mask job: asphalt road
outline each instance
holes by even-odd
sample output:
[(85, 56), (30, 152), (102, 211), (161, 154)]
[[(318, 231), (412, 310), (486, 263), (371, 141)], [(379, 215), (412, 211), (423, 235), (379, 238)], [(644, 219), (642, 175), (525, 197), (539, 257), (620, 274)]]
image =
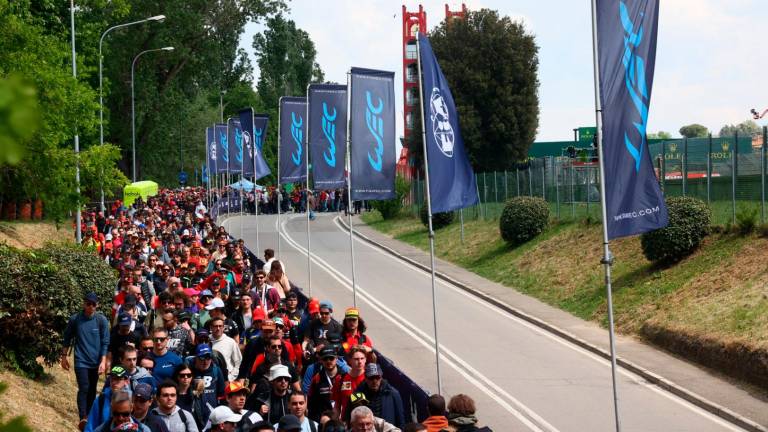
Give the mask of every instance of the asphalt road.
[[(615, 431), (609, 362), (447, 284), (437, 281), (438, 335), (441, 351), (440, 364), (444, 396), (466, 393), (476, 400), (480, 424), (489, 426), (497, 432), (520, 431)], [(354, 244), (357, 294), (356, 303), (369, 328), (368, 333), (377, 348), (413, 379), (429, 391), (437, 391), (430, 275), (357, 239)], [(741, 429), (645, 381), (636, 375), (620, 369), (618, 385), (621, 427), (623, 431), (737, 431)], [(320, 214), (311, 224), (311, 296), (332, 301), (336, 318), (341, 320), (345, 308), (353, 304), (349, 235), (334, 219), (336, 214)], [(290, 214), (281, 217), (282, 233), (278, 257), (286, 263), (287, 273), (291, 281), (309, 291), (306, 216)], [(278, 250), (277, 217), (270, 215), (258, 216), (259, 226), (258, 244), (255, 216), (231, 217), (224, 224), (232, 235), (243, 238), (253, 251), (271, 247)]]

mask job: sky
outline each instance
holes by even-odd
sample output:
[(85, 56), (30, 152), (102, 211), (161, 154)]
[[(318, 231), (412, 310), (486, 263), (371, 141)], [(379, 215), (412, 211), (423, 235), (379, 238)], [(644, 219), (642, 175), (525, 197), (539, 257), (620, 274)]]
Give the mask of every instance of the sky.
[[(666, 131), (677, 137), (681, 126), (699, 122), (716, 134), (723, 125), (739, 123), (750, 118), (749, 109), (768, 109), (768, 93), (763, 86), (768, 74), (768, 34), (763, 29), (768, 17), (765, 0), (669, 0), (661, 2), (656, 66), (649, 118), (648, 133)], [(488, 8), (522, 22), (535, 39), (539, 49), (539, 98), (540, 118), (536, 141), (560, 141), (573, 139), (573, 128), (595, 124), (590, 0), (466, 0), (468, 10)], [(394, 71), (397, 109), (397, 134), (402, 137), (402, 5), (415, 12), (421, 3), (427, 13), (427, 26), (430, 31), (443, 20), (445, 3), (453, 10), (461, 9), (461, 3), (429, 0), (420, 1), (366, 0), (294, 0), (289, 2), (287, 16), (311, 36), (317, 51), (317, 61), (325, 74), (326, 80), (345, 83), (348, 70), (352, 66)], [(258, 78), (258, 68), (251, 45), (254, 34), (263, 30), (263, 25), (249, 23), (239, 45), (249, 52)], [(768, 115), (759, 124), (768, 126)]]

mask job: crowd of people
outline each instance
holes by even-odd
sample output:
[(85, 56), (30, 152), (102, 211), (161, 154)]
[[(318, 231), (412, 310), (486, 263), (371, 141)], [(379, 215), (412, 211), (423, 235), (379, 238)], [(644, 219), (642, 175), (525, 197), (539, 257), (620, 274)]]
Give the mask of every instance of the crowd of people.
[[(107, 212), (90, 212), (83, 215), (84, 242), (120, 274), (113, 296), (101, 299), (93, 292), (84, 297), (82, 310), (72, 315), (63, 334), (62, 368), (70, 370), (70, 351), (74, 352), (74, 371), (78, 385), (77, 402), (80, 431), (196, 432), (201, 431), (331, 431), (471, 431), (478, 430), (474, 402), (466, 395), (455, 395), (448, 404), (439, 394), (429, 398), (430, 417), (422, 423), (408, 423), (400, 393), (389, 384), (378, 361), (363, 318), (356, 307), (337, 311), (331, 301), (305, 298), (289, 280), (285, 266), (270, 248), (264, 251), (263, 260), (249, 254), (242, 240), (233, 240), (222, 226), (216, 225), (204, 203), (205, 190), (188, 188), (180, 191), (162, 190), (158, 195), (126, 207), (117, 201)], [(110, 314), (97, 311), (103, 302), (111, 306)]]
[[(296, 213), (302, 213), (306, 211), (308, 201), (311, 212), (339, 212), (344, 211), (346, 216), (348, 205), (348, 194), (346, 188), (328, 189), (309, 191), (300, 184), (288, 190), (283, 186), (278, 191), (278, 187), (269, 187), (262, 190), (255, 189), (251, 192), (244, 192), (242, 198), (243, 210), (254, 215), (258, 206), (258, 214), (276, 214), (278, 210), (278, 200), (280, 203), (280, 212), (285, 213), (292, 211)], [(370, 211), (372, 207), (369, 201), (355, 200), (351, 208), (354, 214), (360, 214), (363, 210)], [(231, 198), (238, 202), (241, 198), (239, 191), (232, 191)]]

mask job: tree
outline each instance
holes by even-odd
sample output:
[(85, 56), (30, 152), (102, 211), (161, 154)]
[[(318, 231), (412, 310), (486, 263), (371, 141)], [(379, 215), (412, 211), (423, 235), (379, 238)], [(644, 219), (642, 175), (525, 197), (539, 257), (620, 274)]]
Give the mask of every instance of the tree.
[(758, 134), (762, 131), (757, 123), (752, 120), (746, 120), (736, 125), (725, 125), (720, 129), (719, 136), (722, 137), (732, 137), (736, 132), (740, 136), (745, 137), (749, 136), (750, 137)]
[(459, 112), (461, 131), (469, 157), (476, 172), (509, 169), (514, 161), (525, 159), (535, 136), (539, 121), (538, 76), (538, 48), (533, 35), (527, 33), (523, 25), (488, 9), (468, 12), (465, 19), (444, 22), (429, 35), (432, 47), (449, 84)]
[(651, 133), (647, 134), (647, 138), (650, 139), (671, 139), (672, 137), (671, 133), (663, 131), (659, 131), (655, 133)]
[(704, 125), (693, 123), (695, 124), (691, 124), (683, 126), (679, 129), (679, 133), (686, 138), (695, 138), (708, 137), (709, 131)]

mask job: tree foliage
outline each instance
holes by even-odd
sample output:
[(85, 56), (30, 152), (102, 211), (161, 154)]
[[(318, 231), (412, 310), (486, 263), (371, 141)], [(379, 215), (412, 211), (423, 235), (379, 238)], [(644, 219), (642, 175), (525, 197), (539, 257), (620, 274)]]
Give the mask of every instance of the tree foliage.
[(700, 124), (695, 123), (683, 126), (679, 129), (679, 133), (686, 138), (696, 138), (707, 137), (710, 131), (704, 126)]
[(746, 120), (736, 125), (731, 124), (729, 125), (725, 125), (720, 129), (719, 136), (722, 137), (731, 137), (737, 132), (739, 136), (746, 137), (751, 137), (761, 133), (761, 129), (759, 125), (752, 120)]
[(655, 133), (648, 133), (647, 136), (648, 139), (671, 139), (672, 137), (671, 133), (664, 131), (659, 131)]
[(512, 21), (509, 17), (500, 17), (498, 12), (486, 9), (468, 13), (465, 19), (444, 22), (430, 34), (430, 40), (435, 54), (448, 81), (459, 112), (461, 131), (469, 157), (476, 171), (490, 171), (510, 168), (513, 161), (525, 159), (535, 136), (539, 121), (538, 76), (538, 49), (534, 36), (526, 31), (522, 23)]

